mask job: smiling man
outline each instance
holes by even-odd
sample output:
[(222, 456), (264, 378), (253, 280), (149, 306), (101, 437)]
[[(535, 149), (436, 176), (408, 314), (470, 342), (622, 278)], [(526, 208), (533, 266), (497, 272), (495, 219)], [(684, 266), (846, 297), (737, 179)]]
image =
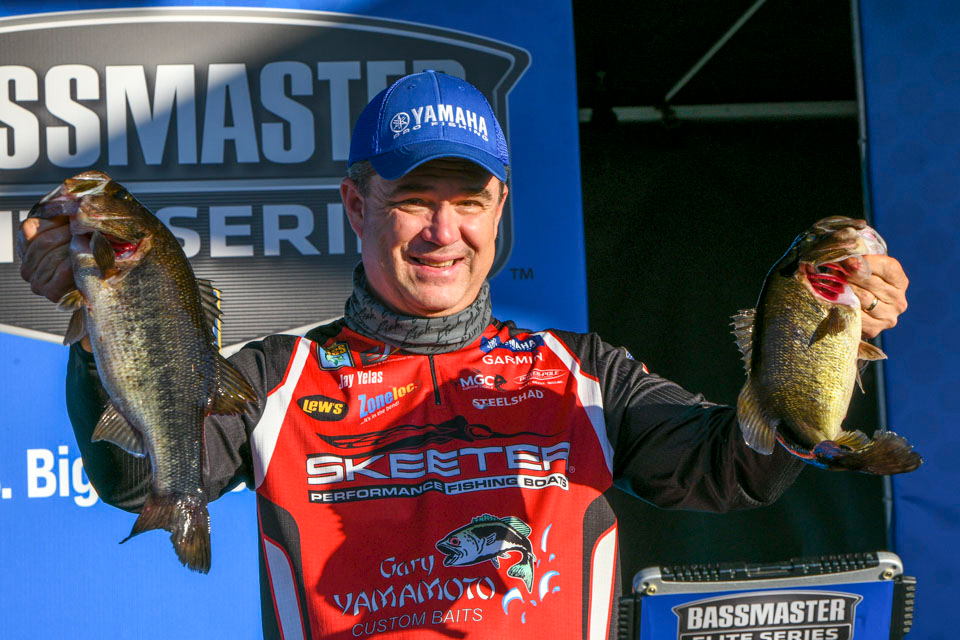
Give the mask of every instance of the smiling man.
[[(615, 485), (662, 507), (723, 511), (769, 504), (790, 484), (802, 465), (781, 448), (762, 456), (745, 445), (733, 408), (715, 405), (648, 371), (643, 364), (592, 334), (522, 329), (493, 317), (487, 281), (507, 190), (507, 149), (500, 127), (483, 94), (464, 80), (430, 71), (404, 77), (372, 100), (357, 121), (341, 195), (350, 223), (362, 241), (362, 258), (343, 317), (302, 337), (278, 335), (250, 344), (230, 359), (257, 391), (257, 406), (242, 416), (209, 416), (205, 425), (204, 493), (215, 499), (243, 481), (257, 493), (263, 632), (266, 638), (604, 638), (616, 636), (613, 609), (620, 592), (616, 519), (605, 498)], [(79, 343), (72, 348), (68, 374), (68, 406), (87, 472), (104, 501), (137, 512), (149, 489), (150, 463), (106, 442), (91, 443), (90, 437), (105, 405), (94, 359)], [(71, 236), (63, 222), (29, 219), (21, 227), (22, 274), (36, 292), (56, 301), (72, 284), (64, 248)], [(870, 256), (874, 276), (855, 290), (864, 302), (864, 331), (869, 336), (893, 324), (905, 307), (906, 279), (898, 262), (884, 256)], [(214, 552), (213, 566), (228, 561)]]

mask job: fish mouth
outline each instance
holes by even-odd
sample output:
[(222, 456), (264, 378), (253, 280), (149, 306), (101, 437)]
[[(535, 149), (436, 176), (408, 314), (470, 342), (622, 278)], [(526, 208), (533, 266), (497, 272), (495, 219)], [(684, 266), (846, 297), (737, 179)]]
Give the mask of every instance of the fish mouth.
[(99, 230), (85, 224), (75, 217), (70, 220), (71, 232), (73, 236), (71, 243), (71, 250), (78, 254), (92, 254), (91, 241), (93, 233), (97, 230), (108, 241), (113, 249), (116, 261), (130, 260), (135, 256), (143, 240), (132, 241)]

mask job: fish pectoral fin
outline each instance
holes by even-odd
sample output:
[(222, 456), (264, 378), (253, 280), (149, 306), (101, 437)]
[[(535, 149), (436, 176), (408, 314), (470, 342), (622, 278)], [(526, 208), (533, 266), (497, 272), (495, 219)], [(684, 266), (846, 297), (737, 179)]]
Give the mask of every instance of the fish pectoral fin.
[(496, 542), (497, 538), (497, 533), (495, 532), (486, 536), (483, 540), (483, 544), (484, 546), (488, 545), (492, 545)]
[(737, 416), (746, 444), (761, 454), (770, 455), (775, 447), (777, 421), (768, 417), (762, 409), (752, 380), (748, 377), (739, 395), (737, 405)]
[(66, 293), (57, 301), (56, 305), (57, 311), (70, 311), (78, 309), (85, 305), (85, 299), (82, 294), (78, 289), (72, 289)]
[(215, 288), (210, 280), (204, 279), (197, 279), (196, 283), (200, 294), (202, 310), (205, 318), (213, 332), (213, 346), (219, 350), (221, 347), (222, 324), (221, 317), (222, 313), (221, 306), (221, 293), (219, 289)]
[(257, 399), (256, 394), (246, 378), (223, 357), (217, 353), (218, 363), (218, 381), (216, 393), (212, 401), (209, 413), (219, 415), (244, 413), (250, 405), (256, 405)]
[(115, 265), (115, 254), (112, 246), (99, 231), (94, 231), (91, 236), (90, 245), (94, 259), (101, 273), (102, 277), (106, 278), (108, 273)]
[(497, 555), (490, 559), (492, 563), (498, 570), (500, 567), (500, 563)]
[(856, 375), (856, 382), (861, 392), (864, 392), (862, 377), (863, 372), (871, 361), (882, 360), (887, 358), (886, 354), (877, 347), (870, 343), (865, 341), (860, 341), (858, 349), (858, 359)]
[(77, 308), (73, 313), (70, 320), (65, 334), (63, 340), (63, 345), (71, 345), (81, 340), (87, 335), (86, 316), (86, 310), (82, 308)]
[(810, 340), (809, 345), (812, 345), (819, 340), (826, 337), (842, 333), (846, 329), (846, 324), (841, 313), (837, 307), (832, 307), (827, 315), (817, 328)]
[(866, 341), (861, 340), (858, 347), (858, 359), (865, 361), (874, 361), (887, 359), (886, 354), (880, 349), (874, 345)]
[(135, 456), (144, 457), (147, 453), (141, 434), (136, 430), (118, 410), (115, 405), (111, 403), (107, 407), (98, 422), (91, 437), (92, 442), (103, 441), (109, 441)]
[(740, 311), (732, 317), (733, 334), (735, 335), (738, 348), (742, 354), (744, 363), (747, 370), (749, 372), (752, 353), (752, 346), (756, 309), (746, 309)]

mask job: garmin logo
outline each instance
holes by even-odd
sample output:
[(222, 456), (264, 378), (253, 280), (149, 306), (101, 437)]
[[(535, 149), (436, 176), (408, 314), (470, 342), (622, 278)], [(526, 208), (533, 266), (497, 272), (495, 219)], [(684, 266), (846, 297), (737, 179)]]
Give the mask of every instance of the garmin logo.
[(418, 130), (425, 126), (450, 126), (471, 131), (483, 140), (488, 142), (488, 127), (484, 117), (471, 110), (458, 106), (446, 104), (424, 105), (410, 109), (413, 118), (412, 122), (409, 114), (400, 111), (391, 118), (390, 125), (395, 138), (407, 133)]

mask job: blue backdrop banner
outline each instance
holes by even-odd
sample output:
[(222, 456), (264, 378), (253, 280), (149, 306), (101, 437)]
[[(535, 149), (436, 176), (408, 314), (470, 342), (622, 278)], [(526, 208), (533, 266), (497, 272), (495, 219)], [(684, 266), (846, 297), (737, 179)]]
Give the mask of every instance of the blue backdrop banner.
[(103, 505), (87, 480), (66, 414), (63, 387), (67, 350), (59, 344), (69, 317), (33, 294), (21, 280), (13, 239), (31, 205), (61, 181), (91, 167), (106, 171), (161, 217), (178, 236), (198, 276), (211, 279), (223, 292), (225, 351), (268, 333), (298, 333), (341, 314), (360, 249), (339, 204), (338, 183), (345, 170), (351, 125), (368, 99), (403, 74), (432, 68), (465, 78), (482, 89), (504, 126), (511, 152), (510, 195), (500, 231), (492, 288), (494, 314), (523, 326), (587, 330), (587, 316), (571, 6), (508, 2), (339, 1), (281, 2), (195, 7), (191, 2), (32, 2), (0, 4), (0, 346), (0, 377), (5, 391), (0, 420), (0, 588), (4, 638), (256, 638), (261, 636), (254, 495), (244, 488), (210, 505), (213, 557), (210, 575), (194, 574), (179, 565), (165, 532), (151, 532), (120, 546), (136, 516)]
[(960, 313), (954, 277), (960, 268), (960, 155), (957, 151), (960, 132), (960, 3), (936, 1), (904, 2), (887, 0), (878, 2), (859, 2), (867, 140), (866, 163), (872, 218), (912, 280), (908, 294), (911, 308), (897, 328), (884, 333), (887, 421), (890, 429), (906, 436), (926, 460), (917, 472), (893, 479), (894, 546), (907, 574), (918, 577), (916, 623), (910, 636), (930, 640), (955, 637), (954, 611), (960, 563), (956, 551), (960, 505), (955, 497), (960, 475), (955, 459), (958, 443), (956, 409), (960, 379), (955, 361), (960, 349)]

